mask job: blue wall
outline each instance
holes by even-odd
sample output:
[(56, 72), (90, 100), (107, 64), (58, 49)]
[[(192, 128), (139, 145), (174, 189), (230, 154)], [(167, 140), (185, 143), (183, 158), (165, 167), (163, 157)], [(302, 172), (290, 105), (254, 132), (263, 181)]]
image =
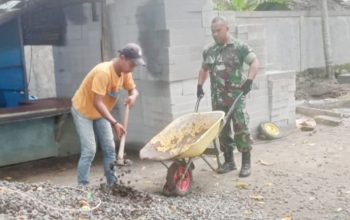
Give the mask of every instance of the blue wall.
[(22, 40), (19, 22), (18, 17), (0, 26), (0, 107), (11, 107), (16, 106), (25, 99), (26, 88), (25, 78), (25, 74), (23, 64), (23, 49)]

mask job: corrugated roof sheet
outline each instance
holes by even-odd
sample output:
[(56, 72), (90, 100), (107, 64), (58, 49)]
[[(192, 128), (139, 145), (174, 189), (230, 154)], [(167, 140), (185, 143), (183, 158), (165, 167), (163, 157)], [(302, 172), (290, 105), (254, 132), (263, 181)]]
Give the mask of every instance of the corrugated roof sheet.
[(22, 2), (19, 0), (10, 0), (12, 1), (3, 2), (5, 3), (0, 3), (0, 10), (10, 10), (12, 9), (20, 3)]

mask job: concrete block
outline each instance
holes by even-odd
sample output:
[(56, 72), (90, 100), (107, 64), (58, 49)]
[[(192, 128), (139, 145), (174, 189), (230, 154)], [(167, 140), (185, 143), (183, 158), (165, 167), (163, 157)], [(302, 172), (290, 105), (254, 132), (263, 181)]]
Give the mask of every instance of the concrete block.
[(340, 113), (334, 112), (327, 110), (319, 109), (303, 106), (298, 106), (297, 105), (296, 110), (297, 113), (312, 117), (319, 115), (326, 115), (326, 116), (342, 118), (344, 116)]
[(195, 27), (200, 28), (198, 27), (202, 28), (202, 20), (196, 19), (190, 20), (178, 19), (174, 20), (176, 19), (172, 20), (168, 20), (166, 23), (166, 28), (169, 29), (174, 29), (191, 28)]
[(279, 119), (281, 120), (275, 119), (270, 120), (278, 126), (281, 127), (286, 127), (291, 125), (292, 123), (287, 119)]
[(268, 83), (269, 87), (274, 89), (277, 88), (285, 88), (289, 86), (289, 84), (290, 80), (286, 79), (272, 79), (268, 78)]
[(174, 65), (176, 64), (170, 65), (169, 66), (169, 80), (171, 81), (175, 81), (188, 79), (192, 79), (197, 76), (198, 76), (198, 71), (201, 65), (201, 61), (195, 61), (191, 62), (185, 63)]
[(194, 61), (202, 61), (201, 51), (192, 51), (190, 52), (184, 52), (181, 54), (177, 55), (173, 54), (169, 54), (169, 63), (173, 64), (177, 64), (180, 65), (184, 63), (190, 63)]
[(264, 93), (264, 95), (266, 95), (269, 93), (267, 93), (268, 89), (267, 86), (267, 82), (268, 81), (264, 80), (255, 79), (253, 82), (253, 84), (252, 89), (256, 90), (260, 90), (258, 91), (261, 92), (265, 92), (266, 90), (266, 94)]
[(286, 110), (279, 110), (277, 111), (271, 111), (270, 116), (271, 118), (275, 118), (280, 119), (289, 118), (289, 112)]
[(251, 46), (251, 48), (252, 48), (254, 52), (257, 56), (259, 60), (261, 59), (263, 60), (266, 56), (266, 47), (263, 45), (251, 45), (249, 41), (246, 41), (249, 46)]
[(273, 80), (284, 79), (295, 80), (296, 76), (296, 72), (294, 70), (290, 70), (284, 71), (278, 70), (280, 71), (267, 71), (266, 73), (268, 80)]
[(181, 81), (174, 81), (170, 83), (169, 86), (171, 96), (175, 95), (176, 96), (184, 95), (183, 94), (183, 84), (182, 86), (183, 82)]
[(254, 32), (250, 32), (248, 33), (248, 37), (247, 41), (255, 40), (260, 39), (264, 40), (265, 39), (265, 35), (264, 33)]
[(285, 109), (286, 109), (288, 108), (288, 104), (290, 104), (286, 101), (281, 101), (279, 102), (274, 102), (270, 104), (270, 108), (272, 112), (273, 110), (273, 112), (277, 110), (275, 109), (282, 109), (280, 108)]
[(172, 110), (173, 114), (184, 113), (189, 113), (194, 112), (194, 110), (196, 102), (196, 98), (193, 97), (192, 99), (187, 98), (187, 101), (186, 98), (183, 98), (183, 101), (172, 105)]
[(259, 113), (263, 111), (266, 111), (270, 108), (269, 107), (266, 101), (262, 101), (258, 103), (247, 103), (246, 108), (248, 112), (253, 114), (254, 113)]
[(199, 56), (201, 60), (201, 58), (204, 46), (204, 41), (203, 43), (199, 42), (195, 43), (197, 44), (189, 45), (173, 45), (167, 48), (169, 56), (176, 56), (186, 54), (195, 54)]
[(233, 33), (233, 37), (234, 36), (239, 39), (245, 42), (248, 41), (248, 33)]
[(247, 44), (253, 48), (256, 49), (254, 48), (263, 47), (265, 50), (266, 46), (265, 39), (248, 39)]
[(258, 81), (265, 82), (267, 86), (267, 78), (266, 75), (264, 71), (260, 71), (260, 69), (256, 77), (255, 81)]
[(269, 98), (271, 101), (272, 102), (288, 99), (289, 98), (289, 94), (288, 92), (281, 89), (273, 89), (275, 90), (270, 90), (268, 94), (269, 94)]
[(288, 110), (287, 107), (284, 106), (280, 107), (276, 107), (278, 106), (274, 107), (273, 109), (270, 109), (271, 113), (271, 115), (277, 115), (284, 114), (288, 114)]
[(235, 28), (235, 33), (238, 34), (244, 34), (248, 33), (248, 26), (246, 25), (236, 25)]
[(170, 45), (197, 45), (199, 41), (203, 42), (205, 42), (200, 40), (205, 38), (203, 38), (203, 36), (204, 32), (202, 28), (198, 27), (199, 28), (180, 29), (175, 29), (169, 30), (170, 34)]
[(168, 20), (177, 20), (180, 18), (184, 20), (194, 20), (196, 19), (200, 21), (202, 18), (202, 13), (200, 10), (196, 11), (189, 11), (183, 10), (181, 9), (177, 10), (173, 8), (174, 9), (166, 9), (165, 14), (165, 18)]
[(282, 92), (275, 91), (277, 92), (274, 92), (271, 96), (269, 93), (269, 102), (270, 104), (282, 102), (284, 103), (288, 103), (288, 100), (289, 94), (281, 91)]
[(164, 4), (167, 9), (172, 10), (176, 9), (180, 10), (193, 11), (201, 11), (203, 6), (205, 2), (205, 0), (188, 1), (184, 0), (180, 0), (176, 1), (164, 1)]
[(289, 116), (287, 112), (283, 112), (285, 113), (278, 113), (280, 114), (272, 113), (270, 116), (271, 120), (280, 120), (289, 118)]
[(260, 38), (265, 38), (265, 32), (266, 28), (265, 24), (249, 24), (251, 25), (246, 25), (247, 27), (248, 33), (250, 33), (259, 34)]
[(340, 118), (327, 116), (325, 115), (319, 115), (314, 118), (316, 122), (322, 124), (330, 126), (337, 126), (341, 124), (342, 120)]
[(343, 84), (349, 84), (350, 82), (350, 73), (347, 73), (339, 75), (337, 79), (338, 83)]
[(182, 94), (185, 95), (189, 95), (191, 96), (196, 94), (197, 84), (197, 79), (190, 79), (188, 80), (184, 80), (182, 83)]

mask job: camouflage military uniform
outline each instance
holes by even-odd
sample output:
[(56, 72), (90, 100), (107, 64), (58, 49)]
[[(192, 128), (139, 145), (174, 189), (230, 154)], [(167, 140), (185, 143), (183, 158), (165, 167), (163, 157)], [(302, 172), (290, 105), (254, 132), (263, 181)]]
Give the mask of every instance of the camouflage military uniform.
[[(244, 43), (231, 37), (229, 41), (226, 45), (220, 45), (215, 43), (204, 50), (202, 68), (209, 70), (211, 83), (212, 105), (213, 110), (223, 110), (226, 114), (236, 97), (241, 91), (240, 87), (246, 79), (246, 76), (242, 74), (243, 72), (243, 63), (249, 64), (254, 60), (256, 56), (250, 47)], [(245, 152), (250, 151), (252, 147), (252, 143), (248, 129), (248, 123), (249, 117), (245, 110), (245, 98), (243, 95), (238, 102), (232, 116), (232, 120), (235, 134), (233, 139), (231, 129), (231, 123), (227, 122), (219, 137), (221, 150), (225, 152), (232, 150), (234, 150), (235, 144), (240, 152)]]

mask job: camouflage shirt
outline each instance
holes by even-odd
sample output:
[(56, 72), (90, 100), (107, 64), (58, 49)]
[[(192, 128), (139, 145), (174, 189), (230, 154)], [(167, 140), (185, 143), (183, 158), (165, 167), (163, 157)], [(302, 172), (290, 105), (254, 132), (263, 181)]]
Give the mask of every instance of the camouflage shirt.
[(225, 45), (221, 45), (216, 43), (212, 44), (203, 51), (203, 60), (202, 67), (207, 70), (209, 70), (211, 85), (212, 100), (213, 106), (231, 106), (234, 100), (234, 96), (233, 91), (238, 90), (243, 82), (246, 80), (246, 76), (243, 75), (243, 64), (245, 63), (249, 65), (255, 59), (256, 55), (248, 45), (234, 38), (230, 37), (229, 42)]

